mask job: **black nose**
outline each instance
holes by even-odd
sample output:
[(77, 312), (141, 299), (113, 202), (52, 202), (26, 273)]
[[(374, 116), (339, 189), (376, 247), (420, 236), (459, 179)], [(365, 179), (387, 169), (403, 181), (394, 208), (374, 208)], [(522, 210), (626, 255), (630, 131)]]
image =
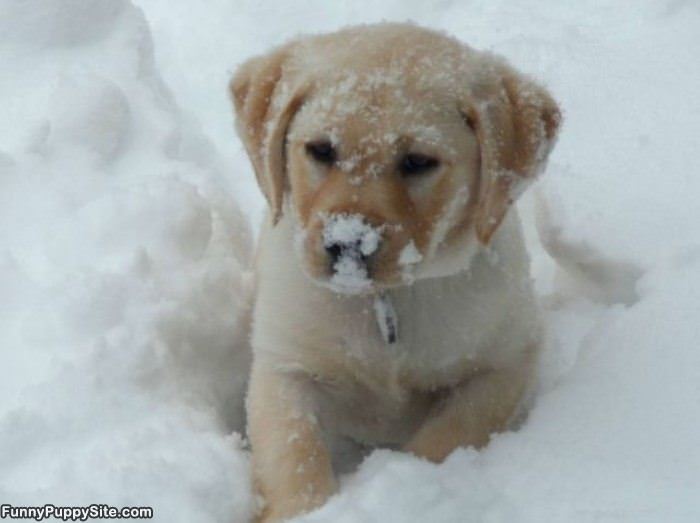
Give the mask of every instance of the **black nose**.
[(334, 243), (327, 245), (325, 245), (325, 249), (329, 257), (332, 264), (334, 265), (338, 260), (341, 256), (343, 252), (343, 248), (342, 244), (338, 243)]
[(366, 255), (362, 253), (360, 241), (356, 242), (335, 242), (324, 245), (325, 250), (328, 255), (331, 262), (331, 266), (333, 266), (342, 258), (347, 258), (360, 263), (365, 264), (367, 259)]

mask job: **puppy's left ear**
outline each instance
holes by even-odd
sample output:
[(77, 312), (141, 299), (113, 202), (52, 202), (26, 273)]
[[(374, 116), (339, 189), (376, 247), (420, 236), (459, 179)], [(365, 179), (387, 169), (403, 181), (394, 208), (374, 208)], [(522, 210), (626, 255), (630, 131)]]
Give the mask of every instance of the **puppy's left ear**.
[(502, 221), (510, 205), (515, 201), (534, 178), (543, 171), (549, 154), (554, 145), (561, 120), (561, 113), (555, 101), (545, 89), (504, 64), (499, 64), (496, 68), (497, 79), (493, 87), (482, 89), (480, 93), (472, 93), (469, 107), (464, 109), (467, 120), (475, 129), (480, 144), (481, 160), (481, 173), (478, 205), (475, 218), (475, 228), (477, 237), (482, 244), (487, 244)]
[(258, 183), (269, 204), (272, 214), (273, 223), (277, 223), (282, 214), (283, 201), (286, 184), (286, 174), (285, 147), (288, 128), (292, 118), (303, 103), (304, 90), (299, 80), (299, 75), (289, 69), (288, 63), (295, 44), (291, 43), (262, 56), (253, 58), (243, 64), (235, 73), (229, 85), (230, 94), (235, 108), (237, 130), (243, 142), (254, 169)]

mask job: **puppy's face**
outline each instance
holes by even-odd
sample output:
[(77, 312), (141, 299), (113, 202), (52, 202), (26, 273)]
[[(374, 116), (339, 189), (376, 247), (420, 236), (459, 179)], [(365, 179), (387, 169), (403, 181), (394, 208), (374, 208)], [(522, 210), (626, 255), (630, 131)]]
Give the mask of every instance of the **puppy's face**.
[[(385, 75), (375, 73), (339, 75), (316, 85), (314, 91), (294, 118), (289, 129), (286, 148), (290, 206), (300, 228), (299, 253), (307, 273), (316, 280), (340, 291), (358, 292), (411, 282), (422, 265), (429, 264), (439, 245), (465, 230), (478, 185), (479, 153), (476, 134), (451, 98), (438, 91), (425, 91), (384, 71)], [(338, 85), (347, 86), (341, 93), (336, 89)]]
[(494, 57), (473, 50), (444, 35), (410, 25), (380, 24), (299, 40), (244, 64), (232, 79), (231, 90), (237, 116), (237, 126), (254, 167), (258, 181), (270, 205), (274, 224), (286, 211), (296, 223), (298, 255), (305, 272), (316, 281), (342, 292), (366, 292), (408, 283), (415, 278), (445, 275), (466, 268), (475, 245), (488, 243), (522, 188), (543, 168), (559, 124), (559, 110), (547, 92)]

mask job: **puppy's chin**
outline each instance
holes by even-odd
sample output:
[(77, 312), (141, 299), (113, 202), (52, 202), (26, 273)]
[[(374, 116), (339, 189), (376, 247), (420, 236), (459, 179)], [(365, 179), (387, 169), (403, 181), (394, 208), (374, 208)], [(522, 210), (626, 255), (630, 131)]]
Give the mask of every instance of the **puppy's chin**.
[(353, 296), (371, 295), (394, 288), (411, 285), (415, 280), (414, 275), (397, 269), (389, 273), (382, 271), (380, 277), (370, 277), (362, 267), (349, 265), (337, 271), (329, 270), (322, 274), (313, 274), (313, 268), (306, 266), (304, 272), (315, 284), (339, 294)]
[(378, 291), (376, 284), (370, 280), (360, 282), (346, 281), (340, 280), (334, 277), (324, 280), (314, 279), (314, 282), (323, 287), (335, 293), (350, 296), (360, 296), (374, 294)]

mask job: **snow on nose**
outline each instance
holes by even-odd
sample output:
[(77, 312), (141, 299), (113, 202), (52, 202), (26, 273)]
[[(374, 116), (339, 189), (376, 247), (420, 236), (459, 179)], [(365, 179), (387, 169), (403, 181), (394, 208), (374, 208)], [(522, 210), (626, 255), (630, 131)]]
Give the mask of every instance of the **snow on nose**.
[(341, 213), (324, 216), (323, 245), (331, 261), (333, 272), (330, 284), (339, 292), (352, 293), (361, 292), (370, 288), (371, 284), (367, 266), (367, 259), (378, 250), (381, 239), (383, 227), (376, 227), (368, 223), (362, 215), (356, 214)]

